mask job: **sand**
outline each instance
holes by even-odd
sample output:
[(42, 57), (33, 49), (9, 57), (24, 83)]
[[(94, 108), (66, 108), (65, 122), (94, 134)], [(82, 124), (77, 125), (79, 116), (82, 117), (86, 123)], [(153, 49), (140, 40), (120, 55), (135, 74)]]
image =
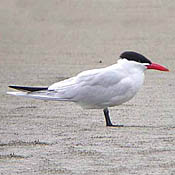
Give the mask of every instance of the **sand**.
[[(89, 1), (71, 0), (40, 0), (36, 1), (32, 0), (2, 0), (0, 7), (0, 113), (0, 175), (16, 174), (27, 175), (35, 174), (88, 175), (96, 174), (101, 175), (125, 175), (129, 174), (146, 175), (175, 175), (175, 93), (174, 89), (175, 83), (175, 57), (175, 1), (147, 0), (148, 1), (132, 0), (95, 0)], [(21, 98), (5, 95), (9, 84), (46, 86), (58, 81), (75, 75), (84, 70), (103, 67), (116, 63), (119, 54), (125, 50), (134, 50), (144, 54), (153, 61), (162, 64), (169, 68), (172, 72), (147, 71), (144, 85), (135, 98), (125, 104), (110, 109), (112, 122), (116, 124), (124, 124), (122, 128), (106, 127), (102, 110), (83, 110), (74, 103), (54, 102), (46, 102), (37, 100)]]

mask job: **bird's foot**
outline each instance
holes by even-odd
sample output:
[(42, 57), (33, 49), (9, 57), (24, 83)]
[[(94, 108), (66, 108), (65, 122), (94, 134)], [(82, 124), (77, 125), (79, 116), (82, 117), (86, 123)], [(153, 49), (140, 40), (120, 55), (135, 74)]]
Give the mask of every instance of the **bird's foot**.
[(112, 124), (108, 125), (105, 126), (109, 127), (124, 127), (124, 125), (115, 125)]

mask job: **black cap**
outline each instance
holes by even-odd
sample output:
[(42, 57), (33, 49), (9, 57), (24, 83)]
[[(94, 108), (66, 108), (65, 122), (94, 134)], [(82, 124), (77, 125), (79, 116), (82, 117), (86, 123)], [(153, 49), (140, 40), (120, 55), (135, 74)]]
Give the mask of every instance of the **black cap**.
[(151, 61), (144, 56), (136, 52), (130, 51), (127, 51), (123, 52), (120, 56), (121, 59), (126, 59), (130, 61), (135, 61), (141, 63), (147, 63), (151, 64)]

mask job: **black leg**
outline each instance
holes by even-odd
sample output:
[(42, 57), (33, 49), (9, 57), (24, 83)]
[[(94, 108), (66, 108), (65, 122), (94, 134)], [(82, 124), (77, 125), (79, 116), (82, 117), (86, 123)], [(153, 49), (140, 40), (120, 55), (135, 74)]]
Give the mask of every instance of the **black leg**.
[(112, 124), (110, 119), (108, 107), (107, 109), (106, 107), (103, 111), (105, 116), (106, 124), (106, 126), (112, 126)]
[(121, 127), (123, 127), (123, 125), (113, 125), (110, 119), (109, 112), (108, 108), (105, 108), (103, 111), (105, 116), (106, 124), (106, 126)]

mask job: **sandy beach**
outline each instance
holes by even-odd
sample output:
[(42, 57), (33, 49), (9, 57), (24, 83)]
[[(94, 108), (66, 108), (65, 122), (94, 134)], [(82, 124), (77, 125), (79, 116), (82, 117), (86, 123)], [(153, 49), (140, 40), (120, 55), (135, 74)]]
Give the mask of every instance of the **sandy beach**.
[[(94, 0), (90, 1), (70, 0), (55, 0), (51, 1), (43, 0), (34, 1), (20, 0), (2, 0), (0, 7), (0, 102), (0, 175), (58, 174), (63, 175), (136, 175), (175, 175), (175, 72), (175, 1), (171, 0), (162, 1), (160, 0), (134, 1), (126, 0)], [(74, 103), (56, 102), (48, 102), (5, 95), (10, 84), (37, 86), (46, 86), (58, 81), (74, 76), (84, 70), (103, 67), (116, 63), (120, 53), (126, 50), (133, 50), (143, 54), (153, 61), (161, 64), (169, 68), (171, 72), (147, 71), (144, 85), (135, 98), (121, 106), (110, 108), (112, 123), (125, 125), (119, 128), (111, 127), (106, 127), (102, 110), (84, 110)]]

